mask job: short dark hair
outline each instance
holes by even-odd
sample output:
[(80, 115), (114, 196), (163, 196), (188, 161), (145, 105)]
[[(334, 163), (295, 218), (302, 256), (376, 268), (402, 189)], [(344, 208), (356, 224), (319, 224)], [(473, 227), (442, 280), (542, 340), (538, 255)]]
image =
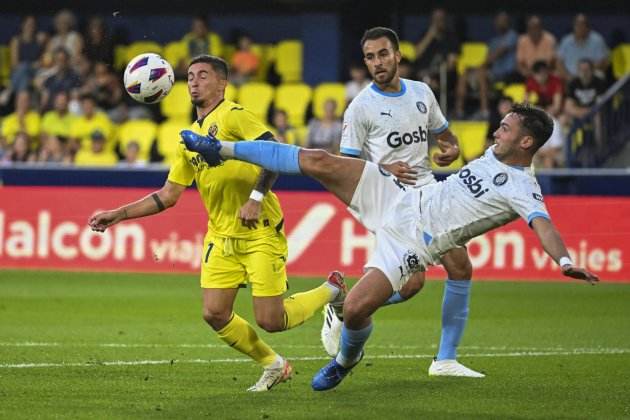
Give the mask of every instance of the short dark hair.
[(229, 67), (226, 61), (219, 57), (211, 55), (206, 54), (202, 54), (195, 57), (191, 60), (188, 67), (192, 66), (193, 64), (200, 63), (205, 63), (209, 64), (218, 75), (227, 80), (229, 75)]
[(362, 49), (367, 40), (373, 40), (385, 37), (389, 39), (393, 47), (394, 51), (399, 51), (399, 37), (395, 31), (389, 28), (385, 27), (374, 27), (365, 31), (365, 32), (361, 39), (360, 44)]
[(534, 73), (538, 73), (543, 70), (549, 70), (549, 66), (547, 62), (543, 60), (537, 60), (532, 66), (532, 72)]
[(531, 135), (535, 141), (533, 152), (534, 153), (549, 139), (553, 131), (554, 123), (552, 119), (544, 110), (526, 103), (518, 103), (513, 105), (510, 112), (517, 114), (520, 119), (522, 129), (526, 135)]

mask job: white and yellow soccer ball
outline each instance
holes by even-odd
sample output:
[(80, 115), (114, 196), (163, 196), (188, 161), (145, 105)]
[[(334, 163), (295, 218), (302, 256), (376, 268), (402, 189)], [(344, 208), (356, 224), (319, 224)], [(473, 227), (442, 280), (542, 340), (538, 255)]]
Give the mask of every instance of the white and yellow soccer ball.
[(130, 96), (137, 101), (144, 104), (153, 104), (159, 102), (170, 92), (175, 80), (173, 69), (169, 63), (159, 55), (154, 53), (144, 53), (133, 58), (128, 64), (124, 72), (124, 83), (125, 89)]

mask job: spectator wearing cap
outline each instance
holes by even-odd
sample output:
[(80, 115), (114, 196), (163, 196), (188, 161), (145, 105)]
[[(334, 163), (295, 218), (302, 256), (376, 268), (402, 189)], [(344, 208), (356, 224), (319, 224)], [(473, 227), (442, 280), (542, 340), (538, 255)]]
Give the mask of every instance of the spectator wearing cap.
[(564, 36), (558, 48), (558, 52), (559, 64), (558, 69), (561, 75), (567, 80), (578, 76), (578, 64), (581, 59), (588, 59), (592, 61), (594, 65), (594, 69), (604, 75), (610, 63), (609, 58), (610, 52), (602, 35), (591, 29), (587, 16), (581, 13), (575, 16), (573, 23), (573, 32)]
[(527, 32), (518, 38), (516, 56), (518, 71), (524, 79), (531, 75), (533, 64), (538, 61), (544, 61), (549, 67), (553, 69), (555, 65), (556, 53), (555, 54), (556, 44), (556, 38), (550, 33), (543, 28), (542, 20), (537, 15), (531, 15), (527, 21)]
[(103, 132), (97, 130), (91, 133), (90, 136), (91, 144), (88, 150), (83, 149), (78, 151), (75, 157), (74, 163), (79, 166), (113, 166), (117, 164), (118, 158), (114, 153), (106, 148), (106, 138)]

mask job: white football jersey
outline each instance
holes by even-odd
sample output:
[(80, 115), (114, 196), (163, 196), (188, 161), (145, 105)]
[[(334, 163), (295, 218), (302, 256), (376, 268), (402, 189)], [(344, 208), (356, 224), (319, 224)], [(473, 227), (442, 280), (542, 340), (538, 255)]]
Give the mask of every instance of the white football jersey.
[(420, 204), (414, 193), (406, 194), (404, 200), (409, 200), (408, 204), (416, 207), (420, 213), (422, 236), (421, 240), (428, 245), (428, 251), (434, 258), (455, 247), (464, 245), (471, 239), (488, 231), (521, 217), (529, 224), (536, 217), (549, 218), (540, 187), (530, 168), (515, 167), (504, 164), (496, 158), (493, 151), (494, 147), (489, 147), (483, 156), (471, 162), (442, 182), (430, 184), (420, 189)]
[(382, 92), (373, 82), (362, 90), (345, 111), (340, 149), (341, 153), (362, 158), (375, 163), (393, 163), (397, 161), (404, 161), (418, 172), (418, 180), (416, 185), (423, 185), (434, 180), (431, 170), (431, 165), (428, 154), (428, 132), (439, 134), (448, 128), (448, 123), (442, 113), (431, 89), (425, 83), (401, 78), (401, 92)]

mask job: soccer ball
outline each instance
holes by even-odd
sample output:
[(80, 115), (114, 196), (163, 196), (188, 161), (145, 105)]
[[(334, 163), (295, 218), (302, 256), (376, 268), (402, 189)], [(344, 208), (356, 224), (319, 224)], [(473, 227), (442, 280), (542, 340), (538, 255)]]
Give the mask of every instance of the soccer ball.
[(174, 83), (174, 73), (171, 65), (158, 54), (150, 53), (143, 53), (131, 59), (124, 72), (124, 83), (125, 89), (130, 96), (137, 101), (146, 104), (151, 104), (156, 103), (163, 99), (170, 91)]

